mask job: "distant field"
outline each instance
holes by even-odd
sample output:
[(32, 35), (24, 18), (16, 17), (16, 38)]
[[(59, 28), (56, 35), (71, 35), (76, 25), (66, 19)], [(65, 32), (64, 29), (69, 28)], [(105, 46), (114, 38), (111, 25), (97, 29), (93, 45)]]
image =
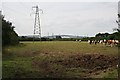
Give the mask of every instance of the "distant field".
[(13, 77), (18, 77), (23, 78), (28, 77), (39, 78), (41, 77), (64, 78), (68, 77), (73, 78), (82, 78), (86, 77), (99, 78), (110, 78), (108, 77), (116, 78), (117, 76), (117, 69), (116, 64), (117, 66), (117, 60), (118, 48), (116, 47), (106, 47), (106, 46), (101, 44), (95, 45), (91, 45), (86, 42), (66, 41), (56, 41), (46, 42), (42, 41), (44, 42), (20, 42), (22, 43), (16, 46), (10, 46), (6, 47), (3, 51), (3, 76), (4, 78)]

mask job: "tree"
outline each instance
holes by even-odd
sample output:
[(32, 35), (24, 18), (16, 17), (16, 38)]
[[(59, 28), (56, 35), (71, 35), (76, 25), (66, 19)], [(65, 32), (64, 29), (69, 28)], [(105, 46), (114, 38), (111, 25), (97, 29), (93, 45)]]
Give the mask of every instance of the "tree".
[[(12, 23), (8, 21), (5, 20), (3, 16), (2, 19), (2, 46), (10, 45), (14, 45), (19, 43), (19, 40), (18, 35), (14, 30), (14, 28), (16, 27), (12, 26)], [(1, 14), (0, 16), (2, 16)]]
[(120, 14), (118, 14), (118, 22), (116, 19), (117, 25), (118, 23), (118, 28), (114, 28), (114, 30), (117, 30), (120, 34)]
[(118, 28), (113, 29), (115, 30), (119, 33), (118, 34), (119, 46), (120, 48), (120, 14), (118, 14), (118, 22), (116, 19), (117, 25), (118, 23)]
[(109, 33), (99, 33), (94, 36), (96, 37), (108, 37), (109, 35)]

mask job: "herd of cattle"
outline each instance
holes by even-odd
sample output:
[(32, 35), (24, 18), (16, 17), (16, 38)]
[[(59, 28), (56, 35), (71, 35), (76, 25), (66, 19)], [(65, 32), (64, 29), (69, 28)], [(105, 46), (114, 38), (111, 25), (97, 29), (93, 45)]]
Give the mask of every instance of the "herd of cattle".
[[(88, 40), (88, 43), (91, 44), (96, 44), (94, 45), (98, 44), (102, 44), (106, 46), (112, 46), (110, 47), (115, 46), (117, 46), (119, 44), (119, 40), (107, 40), (103, 39), (105, 40)], [(75, 40), (80, 42), (82, 41), (80, 40)]]
[(115, 46), (119, 44), (119, 41), (117, 40), (88, 40), (88, 43), (91, 44), (96, 44), (94, 45), (99, 44), (103, 44), (107, 46), (112, 46), (110, 47)]

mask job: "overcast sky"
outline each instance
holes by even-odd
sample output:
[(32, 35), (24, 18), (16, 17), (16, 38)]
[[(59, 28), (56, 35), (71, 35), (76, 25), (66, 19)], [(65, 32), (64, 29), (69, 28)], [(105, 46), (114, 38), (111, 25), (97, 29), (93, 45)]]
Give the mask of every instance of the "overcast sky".
[(12, 22), (15, 27), (15, 31), (17, 32), (19, 36), (22, 35), (32, 35), (33, 33), (34, 19), (34, 15), (33, 13), (30, 17), (30, 14), (34, 12), (32, 9), (32, 6), (39, 5), (39, 9), (40, 7), (42, 9), (44, 13), (40, 15), (41, 22), (42, 36), (47, 36), (49, 32), (49, 35), (52, 35), (52, 33), (60, 35), (65, 34), (77, 35), (82, 36), (93, 36), (97, 33), (102, 32), (106, 32), (113, 33), (113, 28), (117, 27), (116, 21), (117, 19), (118, 7), (118, 3), (116, 2), (44, 2), (38, 3), (34, 2), (3, 2), (2, 5), (2, 12), (6, 19)]

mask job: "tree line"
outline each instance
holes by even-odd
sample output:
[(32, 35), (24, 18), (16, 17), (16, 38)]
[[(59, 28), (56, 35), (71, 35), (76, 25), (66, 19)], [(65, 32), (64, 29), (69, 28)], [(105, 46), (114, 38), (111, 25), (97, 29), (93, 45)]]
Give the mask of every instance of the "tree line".
[[(57, 37), (52, 39), (48, 38), (46, 38), (42, 37), (41, 39), (37, 38), (34, 39), (34, 41), (41, 41), (39, 40), (44, 41), (76, 41), (83, 40), (81, 41), (95, 40), (105, 40), (103, 39), (110, 40), (118, 40), (119, 38), (119, 33), (117, 32), (115, 32), (111, 34), (107, 33), (99, 33), (94, 36), (96, 37), (91, 37), (77, 38), (67, 38)], [(33, 38), (24, 36), (18, 38), (20, 39), (18, 40), (23, 41), (33, 41)]]

